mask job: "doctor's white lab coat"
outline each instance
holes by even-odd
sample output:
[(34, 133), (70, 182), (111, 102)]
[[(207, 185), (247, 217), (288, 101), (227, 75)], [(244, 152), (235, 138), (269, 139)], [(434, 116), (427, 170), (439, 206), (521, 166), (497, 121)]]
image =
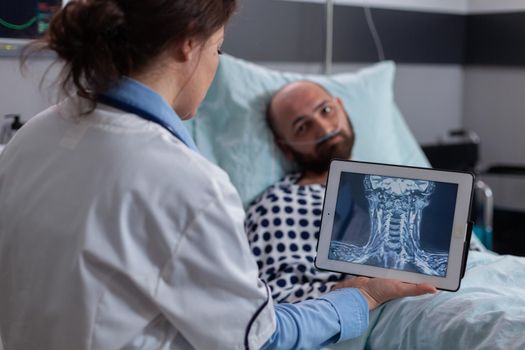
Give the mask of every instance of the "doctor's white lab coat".
[(258, 278), (258, 269), (249, 249), (243, 228), (244, 213), (238, 196), (225, 173), (186, 146), (159, 125), (100, 104), (90, 116), (77, 117), (79, 100), (74, 98), (49, 109), (34, 118), (22, 128), (0, 156), (0, 331), (6, 349), (160, 349), (224, 349), (259, 348), (271, 335), (275, 329), (274, 309), (266, 287)]

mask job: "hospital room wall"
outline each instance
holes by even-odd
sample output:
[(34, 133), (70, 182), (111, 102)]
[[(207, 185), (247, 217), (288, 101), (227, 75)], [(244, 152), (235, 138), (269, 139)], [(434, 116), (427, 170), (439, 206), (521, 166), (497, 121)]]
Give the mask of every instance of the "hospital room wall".
[(476, 131), (481, 136), (481, 166), (500, 164), (525, 166), (525, 83), (525, 1), (520, 0), (512, 3), (509, 1), (495, 2), (501, 11), (495, 11), (491, 13), (482, 13), (469, 16), (467, 25), (469, 38), (467, 48), (464, 87), (463, 119), (465, 127)]
[(41, 58), (28, 61), (27, 69), (23, 75), (20, 73), (18, 59), (13, 57), (0, 57), (0, 75), (1, 79), (0, 88), (0, 117), (9, 114), (20, 114), (23, 120), (27, 120), (39, 112), (53, 104), (57, 101), (56, 87), (50, 85), (57, 74), (57, 66), (50, 71), (40, 87), (40, 84), (45, 72), (52, 63), (52, 58)]
[(470, 66), (465, 69), (465, 82), (464, 121), (465, 128), (476, 131), (481, 139), (481, 155), (480, 164), (482, 168), (493, 165), (518, 165), (525, 166), (525, 69), (518, 67), (486, 66)]

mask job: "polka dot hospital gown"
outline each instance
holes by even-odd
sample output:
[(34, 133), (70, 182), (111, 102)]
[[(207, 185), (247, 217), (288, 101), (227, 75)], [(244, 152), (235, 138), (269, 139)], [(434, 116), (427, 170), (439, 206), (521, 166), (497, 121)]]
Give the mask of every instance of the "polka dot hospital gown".
[[(338, 281), (344, 278), (344, 274), (316, 270), (314, 265), (325, 187), (319, 184), (309, 185), (301, 185), (295, 184), (301, 174), (290, 174), (279, 182), (271, 186), (251, 204), (247, 212), (245, 227), (252, 252), (256, 259), (260, 273), (260, 278), (268, 284), (272, 292), (273, 301), (278, 303), (287, 302), (291, 303), (318, 297), (326, 293)], [(473, 242), (470, 250), (483, 250)]]
[(343, 278), (343, 274), (321, 271), (317, 270), (314, 265), (325, 187), (321, 185), (297, 185), (296, 181), (300, 175), (292, 174), (270, 187), (257, 199), (253, 202), (247, 212), (245, 226), (251, 248), (260, 270), (260, 278), (268, 283), (275, 302), (296, 302), (317, 297), (327, 292), (335, 283)]

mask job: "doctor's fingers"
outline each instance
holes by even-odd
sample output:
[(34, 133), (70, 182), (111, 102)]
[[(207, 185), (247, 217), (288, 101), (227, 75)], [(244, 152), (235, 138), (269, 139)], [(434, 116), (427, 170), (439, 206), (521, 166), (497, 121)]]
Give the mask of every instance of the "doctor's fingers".
[(370, 311), (387, 301), (403, 297), (414, 296), (430, 293), (435, 293), (437, 290), (431, 285), (426, 283), (418, 284), (411, 284), (392, 279), (377, 278), (358, 277), (342, 281), (335, 285), (333, 289), (344, 288), (357, 288), (365, 298), (367, 300)]
[(387, 301), (403, 297), (414, 296), (431, 293), (436, 293), (437, 291), (435, 287), (427, 283), (416, 284), (406, 283), (393, 279), (375, 278), (371, 278), (362, 285), (358, 287), (358, 288), (366, 293), (378, 303), (381, 304)]
[(361, 287), (365, 285), (369, 282), (370, 278), (361, 276), (357, 276), (359, 277), (352, 277), (338, 282), (330, 289), (332, 290), (336, 290), (342, 288), (357, 288)]

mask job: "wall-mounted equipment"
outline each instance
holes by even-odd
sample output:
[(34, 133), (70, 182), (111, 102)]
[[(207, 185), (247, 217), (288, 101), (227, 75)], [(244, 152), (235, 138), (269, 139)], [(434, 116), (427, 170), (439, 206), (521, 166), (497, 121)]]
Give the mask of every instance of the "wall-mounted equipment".
[(21, 48), (26, 44), (28, 40), (39, 38), (46, 32), (52, 17), (67, 1), (57, 0), (19, 0), (15, 1), (0, 1), (0, 56), (17, 56), (20, 52)]

